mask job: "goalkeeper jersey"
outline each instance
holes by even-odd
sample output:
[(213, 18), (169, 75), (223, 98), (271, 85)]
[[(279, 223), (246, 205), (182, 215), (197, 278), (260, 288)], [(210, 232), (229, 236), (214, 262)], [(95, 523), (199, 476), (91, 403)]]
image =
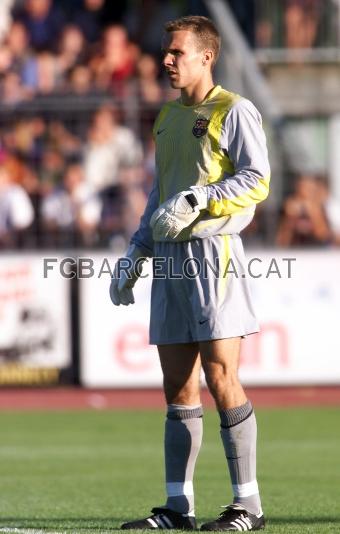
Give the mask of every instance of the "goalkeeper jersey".
[(252, 220), (255, 210), (255, 205), (267, 197), (269, 190), (270, 171), (265, 137), (260, 114), (250, 101), (234, 93), (229, 92), (216, 85), (203, 102), (190, 106), (185, 106), (178, 100), (172, 101), (164, 105), (156, 119), (153, 131), (156, 148), (156, 177), (139, 228), (131, 240), (148, 256), (152, 256), (153, 250), (152, 230), (149, 225), (151, 216), (161, 203), (179, 192), (187, 190), (191, 186), (205, 186), (208, 191), (208, 206), (191, 225), (183, 230), (174, 241), (181, 241), (212, 236), (239, 233)]

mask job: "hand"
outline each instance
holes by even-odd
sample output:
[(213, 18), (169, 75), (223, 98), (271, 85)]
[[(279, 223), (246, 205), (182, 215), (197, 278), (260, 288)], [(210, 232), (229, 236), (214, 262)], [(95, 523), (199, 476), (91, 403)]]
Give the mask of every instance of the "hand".
[(113, 276), (111, 280), (110, 291), (110, 298), (114, 305), (119, 306), (120, 304), (125, 305), (134, 304), (133, 288), (142, 271), (142, 265), (147, 260), (139, 248), (132, 244), (128, 249), (125, 257), (119, 259), (115, 266)]
[(192, 187), (189, 191), (180, 192), (159, 206), (159, 207), (153, 214), (150, 220), (150, 225), (153, 230), (153, 240), (158, 241), (168, 238), (175, 239), (183, 229), (189, 226), (199, 215), (201, 210), (207, 208), (208, 200), (207, 189), (204, 187)]

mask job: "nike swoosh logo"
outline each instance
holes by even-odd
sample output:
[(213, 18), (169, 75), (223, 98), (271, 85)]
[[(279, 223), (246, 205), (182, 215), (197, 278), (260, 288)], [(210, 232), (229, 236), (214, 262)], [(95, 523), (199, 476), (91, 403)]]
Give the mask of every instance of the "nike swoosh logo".
[(199, 324), (201, 325), (207, 322), (209, 320), (207, 319), (202, 321), (200, 319)]
[(165, 131), (165, 128), (162, 129), (157, 131), (157, 135), (158, 135)]

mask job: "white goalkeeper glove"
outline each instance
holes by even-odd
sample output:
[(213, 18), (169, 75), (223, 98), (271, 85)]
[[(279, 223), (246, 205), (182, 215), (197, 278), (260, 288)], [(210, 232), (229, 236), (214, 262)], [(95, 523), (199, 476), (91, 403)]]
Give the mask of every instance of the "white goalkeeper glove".
[(195, 186), (186, 191), (180, 192), (160, 205), (158, 209), (154, 212), (150, 220), (150, 225), (153, 231), (153, 240), (160, 241), (166, 238), (175, 239), (184, 228), (188, 227), (199, 215), (201, 210), (206, 209), (208, 205), (208, 192), (206, 187), (195, 187)]
[(132, 244), (129, 247), (125, 256), (119, 259), (116, 263), (111, 281), (110, 290), (110, 298), (114, 305), (119, 306), (120, 304), (125, 305), (134, 304), (133, 288), (137, 280), (140, 276), (142, 272), (142, 265), (147, 259), (139, 248)]

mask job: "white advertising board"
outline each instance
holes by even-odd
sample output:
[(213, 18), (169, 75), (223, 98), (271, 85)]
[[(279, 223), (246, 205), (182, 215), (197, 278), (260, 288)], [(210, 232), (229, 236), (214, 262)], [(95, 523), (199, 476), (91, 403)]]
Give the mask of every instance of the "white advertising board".
[[(340, 313), (340, 252), (324, 250), (322, 251), (298, 252), (293, 251), (258, 254), (263, 260), (263, 273), (273, 258), (277, 258), (277, 263), (280, 267), (282, 278), (272, 275), (251, 280), (252, 293), (262, 332), (246, 339), (243, 348), (240, 375), (244, 383), (250, 385), (263, 384), (267, 385), (286, 384), (315, 384), (340, 383), (340, 338), (338, 334)], [(292, 264), (292, 278), (287, 278), (287, 265), (281, 269), (283, 264), (280, 258), (297, 258)]]
[(58, 383), (60, 378), (60, 371), (71, 366), (70, 312), (69, 281), (60, 276), (59, 271), (49, 273), (48, 278), (44, 278), (43, 259), (40, 255), (28, 254), (16, 255), (1, 255), (0, 260), (0, 385), (37, 385)]
[[(306, 252), (294, 251), (251, 251), (247, 255), (251, 274), (250, 281), (254, 303), (261, 326), (261, 332), (247, 337), (243, 342), (240, 371), (241, 379), (245, 385), (275, 385), (340, 383), (340, 338), (338, 334), (340, 314), (340, 252), (327, 250)], [(135, 287), (135, 305), (114, 307), (109, 298), (109, 274), (98, 276), (105, 258), (93, 255), (95, 276), (80, 281), (81, 379), (84, 385), (90, 387), (137, 387), (160, 386), (162, 379), (156, 348), (148, 345), (148, 331), (151, 276), (138, 281)], [(110, 257), (110, 265), (114, 265), (116, 258)], [(151, 274), (150, 261), (146, 273)], [(290, 277), (288, 270), (289, 265), (291, 270)]]

